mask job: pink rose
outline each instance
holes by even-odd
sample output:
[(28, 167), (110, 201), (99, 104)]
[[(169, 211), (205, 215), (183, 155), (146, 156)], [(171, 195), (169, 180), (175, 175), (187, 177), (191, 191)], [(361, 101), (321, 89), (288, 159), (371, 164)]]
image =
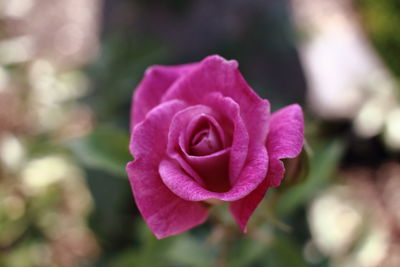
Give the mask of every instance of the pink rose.
[(245, 232), (247, 222), (269, 187), (279, 186), (285, 170), (280, 159), (296, 157), (302, 149), (304, 125), (302, 111), (299, 105), (290, 105), (270, 115), (269, 102), (259, 97), (248, 85), (238, 70), (238, 63), (233, 60), (228, 61), (219, 56), (209, 56), (199, 63), (176, 66), (153, 66), (146, 71), (145, 76), (134, 93), (131, 118), (132, 128), (130, 150), (135, 160), (128, 163), (126, 168), (138, 208), (150, 228), (159, 239), (183, 232), (202, 223), (207, 219), (208, 211), (205, 201), (219, 200), (230, 202), (230, 211), (240, 228)]

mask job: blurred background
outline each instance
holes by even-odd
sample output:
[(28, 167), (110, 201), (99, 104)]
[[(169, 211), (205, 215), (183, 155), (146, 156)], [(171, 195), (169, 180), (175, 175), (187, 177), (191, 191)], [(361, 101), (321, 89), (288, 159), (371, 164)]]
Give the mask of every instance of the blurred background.
[[(0, 266), (338, 266), (400, 266), (400, 2), (396, 0), (283, 0), (279, 1), (201, 0), (0, 0)], [(281, 187), (270, 190), (250, 222), (247, 235), (240, 233), (223, 205), (215, 207), (207, 223), (189, 232), (159, 241), (149, 231), (135, 206), (124, 165), (132, 159), (128, 151), (130, 98), (146, 67), (155, 64), (179, 64), (196, 61), (215, 53), (239, 61), (242, 73), (259, 95), (271, 101), (273, 110), (297, 102), (303, 106), (306, 114), (306, 149), (298, 159), (287, 161), (287, 175)]]

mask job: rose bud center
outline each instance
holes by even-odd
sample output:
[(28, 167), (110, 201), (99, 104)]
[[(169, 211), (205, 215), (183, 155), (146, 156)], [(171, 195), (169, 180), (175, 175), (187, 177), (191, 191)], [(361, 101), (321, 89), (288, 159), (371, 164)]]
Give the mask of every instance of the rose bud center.
[(190, 153), (193, 155), (198, 156), (202, 156), (214, 153), (222, 149), (222, 143), (220, 139), (219, 135), (215, 128), (212, 125), (208, 124), (208, 127), (201, 130), (196, 133), (193, 137), (190, 143)]

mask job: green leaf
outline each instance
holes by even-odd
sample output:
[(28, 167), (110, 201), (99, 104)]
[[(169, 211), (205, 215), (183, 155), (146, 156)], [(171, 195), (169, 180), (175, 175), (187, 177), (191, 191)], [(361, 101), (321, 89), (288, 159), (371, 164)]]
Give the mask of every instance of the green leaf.
[(66, 146), (70, 147), (75, 156), (86, 165), (91, 168), (104, 170), (125, 178), (125, 167), (128, 162), (132, 160), (128, 149), (129, 145), (129, 138), (128, 134), (114, 128), (98, 128), (90, 135), (85, 138), (72, 141)]

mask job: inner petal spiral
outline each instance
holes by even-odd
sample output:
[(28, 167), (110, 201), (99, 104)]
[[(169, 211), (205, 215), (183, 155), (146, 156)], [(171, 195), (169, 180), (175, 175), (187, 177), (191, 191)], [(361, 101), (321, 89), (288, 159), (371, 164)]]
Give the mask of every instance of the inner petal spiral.
[[(229, 175), (229, 164), (231, 145), (232, 140), (230, 135), (232, 132), (231, 122), (219, 114), (214, 112), (209, 106), (197, 105), (185, 109), (177, 113), (172, 120), (169, 131), (167, 152), (171, 162), (176, 161), (184, 174), (191, 178), (199, 187), (212, 192), (226, 192), (230, 190), (231, 186)], [(164, 182), (168, 185), (170, 177), (160, 166), (160, 174)], [(177, 178), (179, 181), (184, 178)]]
[(211, 154), (220, 150), (223, 148), (221, 140), (219, 134), (216, 130), (214, 126), (209, 123), (207, 123), (206, 127), (202, 129), (195, 133), (191, 140), (189, 144), (189, 150), (191, 155), (198, 156), (202, 156), (206, 155)]

